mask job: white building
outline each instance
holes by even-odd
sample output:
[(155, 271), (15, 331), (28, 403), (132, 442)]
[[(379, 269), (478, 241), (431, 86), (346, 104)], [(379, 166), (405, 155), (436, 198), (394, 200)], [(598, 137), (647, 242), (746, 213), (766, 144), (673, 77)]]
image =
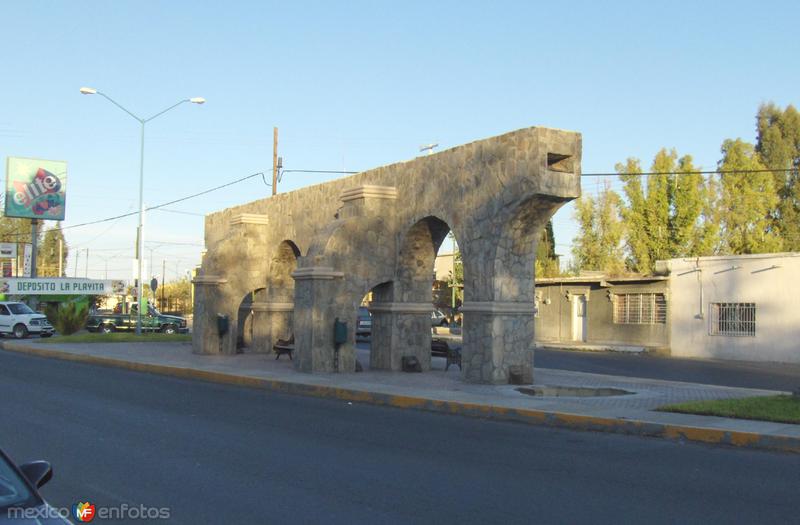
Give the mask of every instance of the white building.
[(768, 361), (800, 363), (800, 253), (777, 253), (771, 254), (685, 258), (657, 262), (657, 273), (669, 274), (668, 304), (670, 319), (670, 347), (672, 356), (757, 361)]

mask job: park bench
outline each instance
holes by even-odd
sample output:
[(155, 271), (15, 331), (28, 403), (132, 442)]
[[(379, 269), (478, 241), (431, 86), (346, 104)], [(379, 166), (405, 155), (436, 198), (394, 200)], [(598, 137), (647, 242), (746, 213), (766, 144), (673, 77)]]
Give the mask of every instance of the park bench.
[(292, 355), (294, 348), (294, 335), (292, 334), (290, 338), (285, 340), (283, 339), (278, 339), (275, 345), (273, 345), (273, 350), (276, 355), (276, 360), (278, 360), (281, 355), (286, 354), (289, 356), (290, 360), (293, 360)]
[(431, 347), (432, 355), (446, 358), (446, 371), (448, 370), (450, 365), (458, 365), (460, 370), (462, 368), (461, 359), (461, 347), (450, 347), (446, 340), (440, 339), (432, 339)]

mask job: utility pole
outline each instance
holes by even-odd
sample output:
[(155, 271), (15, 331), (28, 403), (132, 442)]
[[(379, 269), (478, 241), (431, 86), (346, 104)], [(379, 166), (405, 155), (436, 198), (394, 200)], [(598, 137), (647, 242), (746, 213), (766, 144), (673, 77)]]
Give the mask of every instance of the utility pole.
[(85, 271), (85, 278), (88, 278), (88, 274), (89, 256), (89, 248), (86, 248), (86, 252)]
[(37, 275), (37, 262), (38, 240), (38, 219), (31, 219), (31, 235), (32, 239), (31, 262), (31, 277), (36, 279)]
[(273, 126), (273, 166), (272, 189), (272, 194), (273, 196), (277, 194), (277, 185), (278, 155), (277, 151), (278, 145), (278, 128)]
[(63, 267), (63, 239), (59, 239), (59, 243), (58, 264), (58, 277), (63, 277), (64, 275), (62, 269), (63, 271), (62, 265)]
[(74, 278), (77, 278), (78, 265), (79, 257), (80, 250), (76, 250), (75, 257), (75, 265), (73, 275)]
[(162, 259), (162, 270), (161, 291), (161, 305), (160, 305), (163, 310), (164, 307), (164, 298), (165, 276), (165, 269), (166, 263), (165, 259)]

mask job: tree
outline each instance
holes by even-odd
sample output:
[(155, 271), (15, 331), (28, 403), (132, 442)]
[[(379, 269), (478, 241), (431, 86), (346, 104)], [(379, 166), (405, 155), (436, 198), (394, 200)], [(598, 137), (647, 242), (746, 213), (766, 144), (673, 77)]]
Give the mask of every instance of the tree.
[(624, 190), (628, 205), (622, 207), (622, 216), (624, 220), (626, 233), (626, 243), (628, 251), (628, 257), (626, 265), (633, 272), (645, 272), (650, 270), (652, 266), (647, 228), (646, 216), (647, 204), (642, 183), (642, 170), (639, 160), (635, 158), (628, 158), (625, 164), (618, 163), (615, 167), (624, 185)]
[[(55, 226), (45, 231), (43, 239), (38, 249), (37, 268), (37, 274), (44, 277), (62, 277), (65, 275), (67, 259), (69, 251), (59, 222)], [(61, 274), (59, 276), (59, 252), (61, 252)], [(59, 244), (61, 244), (61, 250), (59, 250)]]
[(575, 263), (580, 270), (595, 270), (602, 271), (609, 275), (618, 275), (624, 272), (624, 264), (622, 242), (624, 228), (621, 217), (621, 197), (607, 185), (598, 196), (596, 200), (588, 195), (583, 196), (577, 201), (575, 215), (579, 223), (579, 236), (574, 239), (573, 252)]
[(677, 161), (677, 174), (671, 177), (670, 194), (671, 211), (669, 227), (670, 244), (669, 251), (670, 257), (691, 256), (699, 256), (705, 248), (705, 235), (712, 233), (706, 230), (700, 222), (704, 208), (704, 201), (708, 196), (703, 178), (693, 164), (691, 155), (685, 155)]
[(693, 166), (692, 157), (688, 155), (679, 158), (676, 150), (663, 148), (654, 157), (646, 187), (642, 183), (641, 168), (638, 159), (630, 158), (623, 164), (617, 164), (616, 169), (623, 181), (627, 204), (623, 209), (626, 232), (626, 244), (628, 251), (627, 265), (630, 270), (641, 273), (650, 273), (654, 269), (655, 261), (689, 255), (698, 255), (710, 250), (709, 243), (714, 244), (714, 228), (705, 223), (705, 211), (711, 212), (709, 197), (715, 186), (707, 186), (698, 170)]
[(800, 251), (800, 177), (797, 172), (800, 167), (800, 113), (791, 104), (784, 110), (770, 102), (759, 107), (757, 115), (757, 139), (755, 149), (766, 168), (780, 170), (773, 172), (772, 176), (779, 200), (775, 209), (772, 213), (775, 228), (781, 235), (785, 250)]
[(537, 245), (534, 276), (539, 277), (555, 277), (560, 275), (559, 262), (555, 252), (555, 241), (552, 220), (549, 220), (543, 230)]
[[(163, 285), (163, 295), (165, 304), (162, 305), (162, 308), (174, 308), (185, 313), (190, 313), (192, 309), (191, 298), (191, 290), (192, 284), (188, 278), (184, 278), (164, 284)], [(157, 293), (160, 299), (162, 292), (162, 287), (158, 287)]]
[(725, 251), (732, 254), (765, 253), (779, 251), (782, 247), (782, 241), (774, 225), (772, 213), (777, 207), (779, 198), (775, 186), (775, 180), (771, 173), (756, 171), (765, 169), (760, 161), (753, 145), (738, 138), (725, 140), (721, 149), (723, 156), (718, 165), (720, 171), (738, 171), (742, 173), (721, 173), (722, 192), (720, 217), (723, 226), (722, 233)]

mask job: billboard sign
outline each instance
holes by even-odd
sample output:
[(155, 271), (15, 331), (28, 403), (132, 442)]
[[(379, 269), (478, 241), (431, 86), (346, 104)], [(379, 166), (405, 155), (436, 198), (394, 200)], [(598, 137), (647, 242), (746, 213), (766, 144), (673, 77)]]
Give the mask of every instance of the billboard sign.
[(9, 279), (0, 279), (0, 293), (11, 295), (101, 295), (124, 294), (126, 289), (124, 281), (100, 280), (72, 278), (13, 278)]
[(5, 215), (9, 217), (55, 220), (63, 220), (65, 215), (66, 184), (67, 162), (13, 157), (8, 157), (6, 165), (6, 184)]
[(28, 243), (24, 244), (23, 259), (23, 277), (31, 277), (32, 261), (32, 256), (33, 252), (32, 248), (32, 244)]
[(16, 259), (17, 255), (17, 243), (0, 243), (0, 258), (7, 258)]

